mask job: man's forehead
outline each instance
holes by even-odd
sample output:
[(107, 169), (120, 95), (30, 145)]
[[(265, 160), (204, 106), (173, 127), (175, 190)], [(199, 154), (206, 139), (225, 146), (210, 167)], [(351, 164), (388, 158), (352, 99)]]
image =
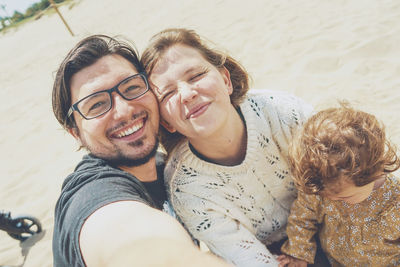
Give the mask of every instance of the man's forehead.
[(114, 54), (112, 55), (107, 55), (101, 58), (91, 65), (84, 68), (73, 75), (70, 82), (72, 98), (76, 101), (82, 97), (93, 92), (111, 88), (117, 84), (118, 82), (131, 75), (138, 73), (135, 67), (126, 59), (119, 55)]
[(110, 75), (118, 75), (118, 72), (133, 72), (131, 71), (137, 72), (137, 71), (133, 64), (123, 57), (117, 54), (113, 54), (107, 55), (99, 59), (94, 63), (88, 66), (77, 72), (74, 76), (81, 74), (87, 77), (87, 79), (92, 79), (97, 76), (106, 74), (110, 73)]

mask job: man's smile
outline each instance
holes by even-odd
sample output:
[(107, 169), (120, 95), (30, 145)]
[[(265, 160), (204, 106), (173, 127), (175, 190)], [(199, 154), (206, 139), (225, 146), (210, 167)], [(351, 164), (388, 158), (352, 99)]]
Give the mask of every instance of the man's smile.
[(144, 124), (144, 120), (142, 119), (136, 123), (131, 127), (118, 134), (116, 134), (117, 138), (121, 138), (126, 136), (131, 135), (136, 132), (142, 128)]
[(148, 118), (148, 114), (146, 112), (142, 112), (140, 113), (135, 115), (132, 123), (124, 123), (110, 131), (109, 136), (114, 139), (120, 139), (124, 138), (133, 137), (135, 138), (138, 137), (140, 130), (144, 129), (144, 127)]

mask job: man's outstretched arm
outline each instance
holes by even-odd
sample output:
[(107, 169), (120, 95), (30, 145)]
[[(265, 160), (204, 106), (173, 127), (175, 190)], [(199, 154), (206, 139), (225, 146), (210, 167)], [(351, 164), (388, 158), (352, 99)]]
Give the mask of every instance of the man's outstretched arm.
[(152, 264), (159, 264), (159, 266), (194, 266), (197, 262), (201, 267), (208, 263), (208, 266), (229, 266), (214, 256), (203, 253), (198, 250), (185, 230), (176, 220), (169, 215), (140, 202), (134, 201), (119, 201), (107, 205), (97, 210), (89, 216), (82, 227), (79, 240), (81, 252), (84, 260), (88, 267), (95, 266), (144, 266)]

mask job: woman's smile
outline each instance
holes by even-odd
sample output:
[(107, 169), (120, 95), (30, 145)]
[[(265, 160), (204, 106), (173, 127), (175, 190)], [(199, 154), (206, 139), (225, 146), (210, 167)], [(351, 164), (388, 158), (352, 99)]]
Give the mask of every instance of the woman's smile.
[(207, 102), (208, 103), (202, 103), (197, 105), (190, 109), (186, 116), (186, 119), (191, 119), (196, 118), (203, 114), (208, 108), (211, 103)]

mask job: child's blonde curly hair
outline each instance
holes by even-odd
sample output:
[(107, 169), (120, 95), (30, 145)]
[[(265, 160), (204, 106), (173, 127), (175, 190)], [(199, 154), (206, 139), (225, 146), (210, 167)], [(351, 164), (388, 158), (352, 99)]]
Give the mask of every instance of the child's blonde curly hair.
[(295, 181), (300, 190), (310, 194), (320, 194), (324, 189), (335, 190), (344, 181), (352, 182), (356, 186), (363, 186), (380, 178), (385, 174), (397, 170), (400, 166), (400, 162), (394, 146), (386, 139), (384, 126), (372, 115), (352, 108), (346, 103), (341, 103), (341, 107), (327, 109), (319, 112), (310, 118), (294, 140), (289, 151), (289, 160)]

